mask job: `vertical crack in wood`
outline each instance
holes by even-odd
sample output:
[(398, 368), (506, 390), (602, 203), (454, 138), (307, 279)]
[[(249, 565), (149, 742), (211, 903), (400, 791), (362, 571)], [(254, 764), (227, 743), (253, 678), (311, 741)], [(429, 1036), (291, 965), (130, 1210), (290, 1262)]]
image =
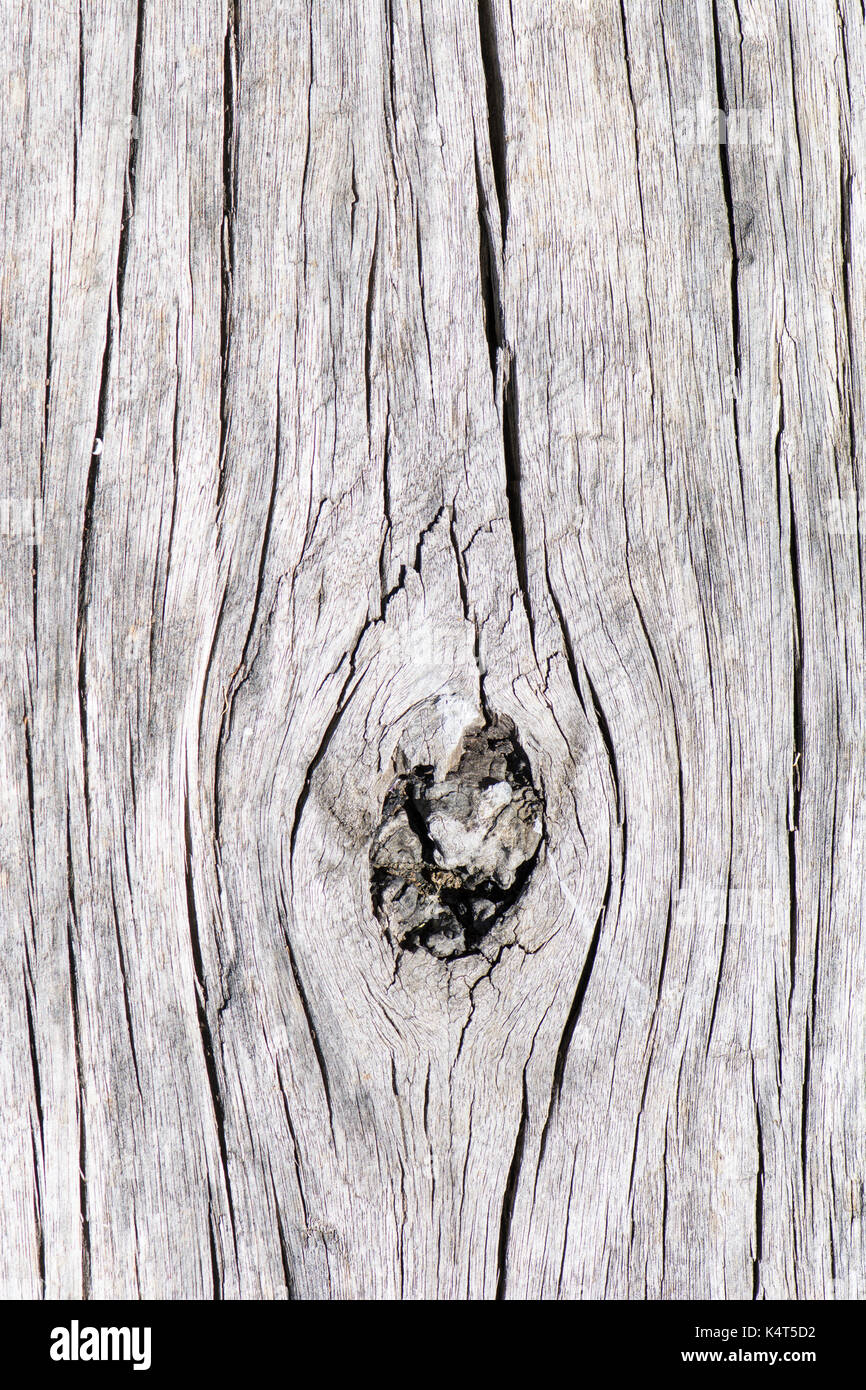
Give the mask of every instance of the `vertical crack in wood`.
[(87, 833), (88, 855), (90, 850), (89, 757), (87, 702), (87, 622), (92, 576), (93, 552), (93, 516), (99, 464), (104, 438), (113, 341), (110, 302), (109, 304), (97, 406), (96, 422), (86, 482), (78, 570), (76, 629), (77, 694), (82, 753), (83, 800)]
[(712, 9), (716, 89), (719, 112), (725, 123), (725, 131), (719, 130), (719, 156), (722, 186), (727, 218), (731, 255), (730, 293), (732, 338), (735, 372), (739, 377), (741, 363), (740, 354), (740, 322), (738, 288), (739, 261), (728, 151), (728, 134), (727, 125), (729, 110), (722, 59), (721, 38), (716, 0), (713, 0)]
[(566, 663), (574, 690), (584, 715), (586, 714), (586, 707), (579, 678), (573, 645), (563, 609), (553, 584), (550, 573), (546, 534), (546, 528), (542, 519), (543, 528), (545, 533), (544, 542), (545, 581), (560, 631)]
[(220, 317), (220, 385), (219, 408), (220, 427), (218, 453), (219, 474), (216, 499), (217, 513), (221, 514), (225, 481), (225, 465), (229, 425), (228, 392), (229, 362), (232, 325), (232, 307), (235, 267), (235, 249), (237, 202), (236, 110), (239, 67), (239, 0), (228, 0), (224, 41), (223, 76), (222, 191), (222, 224), (220, 242), (221, 284)]
[(505, 126), (505, 113), (504, 90), (497, 44), (496, 24), (491, 0), (478, 0), (478, 17), (480, 48), (485, 84), (490, 150), (500, 215), (503, 252), (506, 243), (509, 211), (507, 174), (507, 144)]
[(792, 701), (792, 767), (790, 777), (791, 784), (788, 826), (789, 908), (790, 918), (790, 955), (789, 1014), (791, 1009), (795, 982), (798, 939), (797, 860), (797, 838), (799, 830), (800, 800), (805, 758), (803, 700), (803, 632), (798, 535), (790, 475), (788, 480), (790, 564), (794, 615), (792, 638), (793, 644)]
[[(49, 433), (53, 356), (54, 240), (52, 235), (49, 256), (49, 265), (47, 295), (45, 364), (45, 375), (42, 420), (42, 432), (40, 444), (38, 480), (40, 501), (44, 496), (44, 467)], [(34, 543), (34, 556), (38, 552)]]
[(757, 1154), (758, 1160), (755, 1187), (755, 1238), (752, 1268), (752, 1299), (757, 1300), (760, 1292), (761, 1264), (763, 1257), (763, 1235), (764, 1219), (763, 1215), (765, 1167), (761, 1111), (756, 1086), (754, 1057), (752, 1063), (752, 1086), (755, 1105)]
[(214, 790), (213, 799), (214, 833), (218, 843), (220, 839), (221, 813), (220, 781), (225, 745), (231, 734), (235, 699), (238, 690), (250, 673), (252, 662), (248, 664), (248, 655), (256, 626), (264, 585), (278, 484), (281, 447), (281, 399), (280, 390), (281, 340), (277, 351), (276, 374), (276, 394), (273, 461), (251, 614), (239, 662), (227, 690), (220, 722), (214, 766)]
[[(637, 110), (633, 89), (631, 60), (624, 0), (620, 0), (619, 6), (628, 95), (632, 113), (636, 179), (643, 239), (645, 266), (647, 258), (647, 239), (640, 167), (640, 140)], [(649, 300), (646, 305), (649, 309)]]
[[(684, 879), (686, 830), (685, 819), (684, 770), (683, 755), (680, 732), (675, 706), (672, 701), (672, 722), (677, 760), (678, 825), (678, 870), (677, 875), (678, 889), (682, 890)], [(668, 930), (670, 926), (669, 919)]]
[(395, 145), (397, 137), (397, 109), (395, 91), (395, 48), (393, 0), (385, 0), (385, 13), (387, 29), (387, 61), (390, 105)]
[(304, 281), (306, 285), (307, 258), (305, 221), (306, 211), (306, 194), (312, 142), (312, 96), (315, 77), (315, 59), (313, 21), (313, 0), (309, 0), (308, 26), (309, 76), (307, 88), (306, 115), (306, 136), (304, 157), (301, 180), (301, 193), (299, 201), (300, 224), (304, 229), (304, 250), (303, 257)]
[(661, 1258), (660, 1291), (664, 1289), (667, 1261), (667, 1230), (669, 1211), (669, 1190), (667, 1161), (668, 1157), (668, 1140), (669, 1118), (666, 1117), (665, 1124), (662, 1171), (663, 1191), (663, 1199), (661, 1219)]
[(805, 1025), (805, 1041), (801, 1098), (800, 1149), (800, 1162), (803, 1197), (805, 1203), (808, 1191), (808, 1125), (810, 1092), (812, 1033), (812, 1021), (808, 1016)]
[(390, 403), (386, 401), (384, 434), (382, 446), (381, 471), (382, 487), (382, 502), (383, 516), (385, 524), (380, 547), (378, 562), (378, 568), (380, 591), (380, 611), (383, 615), (386, 604), (387, 577), (386, 546), (388, 547), (390, 560), (390, 541), (392, 529), (390, 487)]
[[(852, 384), (854, 356), (852, 335), (851, 276), (851, 240), (850, 225), (851, 221), (852, 177), (847, 141), (843, 138), (840, 156), (840, 241), (845, 335), (848, 352), (847, 397), (849, 429), (853, 431), (853, 395)], [(851, 444), (851, 455), (854, 459), (853, 438)]]
[(300, 1156), (297, 1137), (289, 1106), (279, 1060), (275, 1058), (275, 1066), (278, 1086), (280, 1093), (286, 1125), (291, 1142), (293, 1163), (298, 1195), (305, 1226), (309, 1227), (309, 1212), (303, 1185)]
[[(132, 88), (125, 177), (121, 223), (116, 269), (116, 300), (119, 330), (122, 330), (123, 298), (127, 265), (130, 224), (135, 211), (138, 152), (139, 148), (145, 0), (137, 0), (133, 58)], [(80, 89), (83, 97), (83, 77)]]
[(785, 427), (785, 411), (784, 388), (781, 369), (778, 359), (778, 343), (777, 345), (777, 367), (778, 389), (779, 395), (777, 421), (774, 442), (774, 457), (777, 516), (780, 537), (784, 534), (783, 521), (782, 496), (781, 490), (783, 438)]
[(202, 1051), (209, 1088), (226, 1193), (226, 1197), (235, 1251), (237, 1256), (237, 1239), (226, 1135), (225, 1111), (217, 1068), (215, 1045), (208, 1015), (209, 996), (203, 963), (195, 895), (192, 858), (192, 841), (188, 775), (187, 769), (184, 786), (184, 873), (188, 924), (195, 981), (195, 994), (198, 1023), (202, 1045)]
[[(809, 1011), (806, 1024), (806, 1048), (802, 1100), (801, 1153), (804, 1197), (807, 1189), (807, 1162), (808, 1158), (807, 1129), (810, 1101), (811, 1061), (811, 1052), (815, 1035), (818, 998), (818, 977), (821, 947), (821, 908), (819, 899), (816, 917), (811, 993), (809, 1003)], [(833, 832), (835, 835), (835, 822), (836, 808), (834, 803), (834, 817)]]
[(279, 1244), (281, 1264), (286, 1291), (287, 1300), (292, 1301), (296, 1298), (289, 1251), (274, 1179), (272, 1170), (270, 1173), (272, 1197)]
[(778, 980), (774, 978), (774, 1006), (777, 1052), (777, 1100), (780, 1105), (783, 1092), (783, 1053), (782, 1030), (782, 1011), (781, 1002), (779, 997)]
[(336, 1145), (331, 1088), (328, 1071), (318, 1032), (308, 998), (297, 963), (289, 934), (285, 900), (280, 887), (279, 892), (278, 914), (286, 946), (288, 960), (298, 999), (302, 1010), (313, 1051), (318, 1067), (328, 1114), (332, 1139)]
[(496, 392), (498, 373), (498, 355), (505, 345), (502, 324), (503, 315), (493, 232), (491, 225), (487, 198), (484, 190), (477, 141), (474, 144), (477, 206), (479, 226), (479, 259), (481, 294), (485, 334), (487, 340), (494, 396)]
[(84, 32), (83, 0), (78, 0), (78, 116), (79, 130), (83, 123), (83, 118), (85, 94), (85, 55)]
[(393, 184), (392, 192), (395, 212), (399, 195), (400, 182), (397, 170), (397, 119), (395, 89), (395, 59), (393, 11), (392, 0), (384, 0), (384, 12), (385, 32), (382, 38), (384, 63), (388, 78), (383, 83), (382, 98), (384, 129)]
[(23, 723), (25, 772), (27, 792), (28, 815), (32, 856), (31, 869), (31, 874), (35, 873), (36, 847), (36, 812), (34, 783), (32, 743), (30, 729), (30, 715), (24, 714)]
[(607, 882), (601, 908), (599, 912), (559, 1043), (553, 1069), (550, 1098), (540, 1141), (537, 1165), (537, 1173), (541, 1169), (547, 1146), (549, 1130), (561, 1093), (569, 1049), (580, 1015), (597, 954), (602, 927), (608, 913), (612, 890), (612, 867), (609, 859)]
[(530, 595), (527, 559), (526, 538), (521, 489), (521, 465), (517, 374), (513, 359), (509, 358), (505, 373), (502, 400), (503, 446), (506, 494), (518, 585), (528, 626), (531, 647), (535, 655), (535, 624)]
[(787, 9), (787, 32), (791, 90), (795, 135), (798, 153), (799, 176), (802, 194), (803, 184), (803, 160), (802, 143), (799, 119), (799, 103), (797, 97), (796, 66), (794, 56), (793, 22), (792, 18), (790, 0), (788, 0)]
[(44, 1121), (41, 1077), (38, 1056), (38, 1049), (34, 1017), (35, 989), (28, 959), (26, 965), (22, 967), (24, 1002), (27, 1027), (29, 1055), (33, 1082), (34, 1099), (40, 1138), (40, 1148), (44, 1158)]
[(617, 824), (621, 827), (625, 828), (625, 811), (624, 798), (621, 792), (618, 763), (608, 722), (603, 710), (595, 687), (584, 664), (583, 670), (584, 678), (588, 687), (596, 720), (609, 763), (615, 802), (615, 812)]
[[(535, 655), (535, 623), (530, 594), (527, 559), (526, 534), (521, 491), (521, 461), (517, 370), (512, 351), (508, 350), (504, 320), (505, 314), (489, 206), (483, 187), (476, 139), (475, 162), (480, 238), (480, 273), (486, 335), (495, 389), (500, 362), (502, 367), (501, 408), (506, 495), (518, 585), (527, 622), (532, 650)], [(479, 43), (485, 82), (490, 153), (499, 210), (501, 259), (504, 266), (509, 210), (507, 176), (507, 149), (504, 90), (497, 46), (496, 24), (490, 0), (478, 0)]]
[(729, 752), (728, 773), (729, 852), (726, 876), (725, 903), (725, 912), (716, 981), (709, 1022), (705, 1056), (708, 1057), (714, 1029), (724, 970), (726, 961), (730, 927), (730, 911), (733, 861), (734, 833), (733, 753), (730, 726), (730, 719), (728, 716), (728, 734), (727, 743)]
[(523, 1161), (528, 1114), (528, 1100), (526, 1074), (526, 1067), (524, 1067), (522, 1081), (521, 1112), (511, 1161), (503, 1195), (500, 1219), (497, 1264), (496, 1300), (504, 1300), (506, 1296), (507, 1274), (507, 1254), (515, 1200)]
[(655, 1047), (651, 1045), (644, 1073), (641, 1095), (635, 1127), (635, 1131), (629, 1177), (628, 1196), (630, 1219), (630, 1248), (633, 1244), (635, 1223), (634, 1218), (634, 1181), (642, 1118), (644, 1110), (649, 1083), (650, 1074)]
[(448, 510), (448, 532), (454, 558), (458, 589), (464, 621), (472, 624), (474, 631), (473, 653), (478, 668), (482, 706), (487, 714), (484, 692), (485, 673), (481, 662), (479, 644), (480, 639), (478, 622), (474, 607), (470, 610), (468, 586), (468, 578), (466, 570), (465, 553), (459, 546), (455, 529), (456, 517), (455, 507), (451, 506)]
[[(377, 206), (373, 242), (368, 279), (364, 323), (365, 334), (364, 343), (364, 368), (366, 419), (368, 438), (370, 434), (371, 420), (371, 400), (372, 386), (371, 375), (373, 314), (375, 299), (376, 274), (379, 228), (379, 211)], [(387, 516), (387, 504), (385, 510)]]
[(355, 662), (359, 646), (371, 623), (365, 622), (353, 645), (352, 651), (344, 655), (337, 669), (348, 659), (348, 671), (338, 696), (334, 710), (324, 729), (313, 755), (307, 765), (295, 806), (289, 840), (289, 865), (290, 881), (293, 881), (295, 848), (301, 820), (311, 788), (313, 776), (326, 754), (332, 738), (354, 692)]
[(208, 1199), (208, 1230), (212, 1295), (212, 1301), (223, 1301), (223, 1278), (218, 1255), (216, 1235), (214, 1224), (213, 1199), (209, 1186)]
[(434, 379), (431, 346), (426, 311), (423, 258), (419, 210), (416, 204), (415, 213), (415, 238), (417, 273), (420, 296), (420, 304), (422, 323), (425, 339), (429, 374), (430, 378), (431, 393), (435, 398)]
[[(33, 1087), (33, 1093), (38, 1131), (38, 1145), (31, 1115), (30, 1132), (33, 1177), (34, 1229), (36, 1243), (37, 1271), (42, 1299), (46, 1297), (45, 1227), (43, 1190), (45, 1162), (45, 1143), (41, 1072), (39, 1068), (37, 1034), (34, 1013), (36, 992), (26, 935), (23, 943), (22, 984), (27, 1032), (27, 1042)], [(31, 906), (31, 929), (35, 927)]]
[(569, 1242), (572, 1205), (575, 1179), (579, 1154), (579, 1148), (575, 1146), (573, 1154), (566, 1206), (566, 1214), (562, 1239), (561, 1254), (558, 1273), (556, 1295), (559, 1300), (562, 1296), (562, 1289), (565, 1272), (565, 1268)]
[[(673, 893), (671, 892), (669, 900), (658, 978), (654, 1013), (659, 1009), (666, 968), (670, 940), (673, 914)], [(678, 886), (682, 886), (682, 878)]]
[[(638, 620), (651, 658), (658, 682), (660, 699), (664, 697), (666, 693), (664, 680), (655, 647), (650, 635), (644, 612), (633, 583), (629, 555), (630, 544), (628, 520), (628, 516), (623, 493), (623, 507), (625, 538), (624, 556), (626, 576)], [(623, 490), (625, 487), (625, 457), (623, 463)]]
[(37, 1266), (37, 1274), (41, 1291), (41, 1299), (45, 1301), (47, 1288), (46, 1275), (44, 1218), (44, 1203), (40, 1171), (41, 1167), (40, 1158), (36, 1151), (35, 1138), (31, 1129), (31, 1149), (34, 1177), (34, 1187), (33, 1210), (36, 1246)]
[(109, 864), (109, 883), (113, 924), (121, 982), (124, 1012), (137, 1090), (140, 1102), (143, 1099), (132, 1020), (125, 954), (123, 949), (119, 917), (117, 909), (113, 870)]
[(85, 94), (85, 51), (83, 5), (83, 0), (78, 0), (77, 98), (73, 117), (72, 136), (72, 220), (74, 224), (77, 214), (79, 146), (83, 127)]
[(828, 1140), (831, 1205), (828, 1215), (828, 1229), (831, 1270), (831, 1276), (835, 1281), (837, 1266), (834, 1233), (833, 1210), (838, 1200), (832, 1139)]
[[(160, 617), (160, 627), (164, 629), (169, 577), (171, 569), (177, 511), (179, 476), (181, 368), (180, 363), (180, 314), (176, 311), (175, 322), (175, 349), (174, 356), (175, 378), (171, 437), (172, 493), (170, 515), (164, 569), (164, 577)], [(150, 664), (152, 669), (154, 664), (156, 636), (156, 624), (151, 622), (150, 637)]]
[(846, 120), (840, 119), (840, 239), (844, 318), (848, 360), (845, 386), (849, 457), (855, 518), (860, 604), (862, 611), (865, 605), (859, 492), (856, 485), (857, 450), (855, 407), (855, 385), (856, 381), (851, 292), (851, 218), (853, 177), (850, 152), (852, 107), (847, 34), (844, 14), (840, 9), (839, 13), (847, 105)]
[(79, 994), (77, 968), (73, 938), (73, 927), (77, 935), (79, 929), (72, 845), (71, 810), (67, 790), (66, 811), (66, 848), (68, 913), (66, 939), (76, 1083), (76, 1105), (78, 1124), (79, 1223), (80, 1235), (82, 1298), (86, 1299), (90, 1296), (91, 1250), (87, 1182), (87, 1143), (84, 1082), (81, 1049)]

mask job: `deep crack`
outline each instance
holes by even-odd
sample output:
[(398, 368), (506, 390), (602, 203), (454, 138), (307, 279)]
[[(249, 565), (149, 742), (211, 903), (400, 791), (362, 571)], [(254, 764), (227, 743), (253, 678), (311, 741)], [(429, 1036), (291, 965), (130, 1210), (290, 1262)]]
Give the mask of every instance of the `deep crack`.
[(492, 715), (484, 726), (465, 733), (454, 768), (438, 771), (429, 765), (418, 765), (395, 779), (387, 794), (370, 854), (373, 907), (394, 945), (406, 949), (424, 949), (442, 960), (478, 951), (484, 938), (520, 896), (534, 868), (544, 834), (543, 797), (533, 782), (531, 769), (510, 718)]

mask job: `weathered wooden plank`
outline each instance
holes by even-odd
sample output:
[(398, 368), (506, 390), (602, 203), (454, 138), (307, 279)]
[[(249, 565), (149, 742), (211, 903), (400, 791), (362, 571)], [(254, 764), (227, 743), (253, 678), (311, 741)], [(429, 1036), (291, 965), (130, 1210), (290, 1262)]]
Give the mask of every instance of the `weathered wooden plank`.
[[(863, 11), (850, 3), (554, 4), (531, 0), (386, 0), (383, 8), (298, 2), (33, 4), (2, 14), (0, 389), (3, 484), (2, 919), (3, 1296), (459, 1299), (861, 1297), (864, 1104), (862, 425)], [(513, 815), (531, 779), (543, 833), (538, 852)]]

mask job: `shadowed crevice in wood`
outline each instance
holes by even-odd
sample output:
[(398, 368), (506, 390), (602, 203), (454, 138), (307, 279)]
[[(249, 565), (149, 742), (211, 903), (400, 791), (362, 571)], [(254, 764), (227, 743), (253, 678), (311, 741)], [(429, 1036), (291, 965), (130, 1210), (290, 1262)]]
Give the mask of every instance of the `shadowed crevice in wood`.
[(476, 140), (474, 151), (479, 230), (479, 268), (485, 335), (487, 340), (494, 394), (496, 390), (498, 353), (504, 346), (504, 337), (502, 325), (503, 314), (496, 258), (488, 204), (484, 189)]
[(426, 345), (427, 359), (431, 385), (431, 393), (434, 394), (434, 378), (431, 346), (426, 307), (424, 273), (424, 267), (422, 243), (419, 211), (416, 206), (415, 215), (415, 238), (417, 273), (419, 287), (421, 319)]
[(85, 492), (78, 575), (76, 627), (77, 691), (82, 753), (83, 798), (89, 850), (90, 842), (89, 757), (87, 706), (87, 616), (92, 578), (93, 550), (93, 518), (99, 463), (105, 433), (108, 392), (113, 346), (111, 307), (109, 302), (97, 405), (95, 433), (91, 449)]
[(424, 949), (441, 959), (463, 956), (478, 950), (493, 926), (519, 898), (533, 870), (544, 837), (543, 798), (533, 782), (531, 768), (510, 720), (493, 714), (483, 728), (465, 734), (456, 766), (438, 774), (432, 766), (418, 766), (397, 778), (387, 794), (370, 854), (373, 907), (395, 945), (404, 949)]
[[(734, 844), (732, 836), (729, 841), (726, 875), (724, 918), (718, 968), (709, 1022), (705, 1056), (709, 1057), (710, 1048), (713, 1036), (727, 957), (731, 925), (731, 893), (733, 869), (733, 852)], [(731, 756), (728, 763), (728, 814), (733, 817), (735, 802), (733, 761)], [(731, 738), (729, 726), (728, 737), (728, 746), (730, 750)]]
[(76, 1106), (78, 1126), (78, 1176), (80, 1240), (81, 1248), (81, 1280), (82, 1298), (90, 1297), (91, 1255), (90, 1222), (88, 1202), (88, 1166), (84, 1079), (82, 1061), (80, 993), (78, 969), (73, 937), (78, 935), (79, 927), (72, 844), (72, 833), (69, 801), (67, 796), (66, 813), (66, 850), (68, 911), (66, 929), (66, 938), (72, 1033), (76, 1086)]
[[(122, 318), (124, 287), (128, 256), (129, 227), (135, 211), (138, 147), (140, 134), (139, 123), (141, 104), (143, 41), (144, 35), (144, 0), (137, 0), (130, 121), (121, 225), (116, 268), (116, 303), (119, 324)], [(79, 84), (83, 118), (83, 98), (84, 86), (82, 57)]]
[[(371, 366), (373, 350), (373, 339), (372, 335), (375, 300), (376, 273), (379, 233), (379, 218), (377, 205), (376, 216), (365, 307), (364, 370), (366, 417), (367, 431), (369, 437), (371, 421), (371, 397), (372, 389)], [(387, 443), (387, 421), (386, 423), (386, 445)], [(386, 517), (388, 512), (387, 506), (385, 506)]]
[(561, 1037), (555, 1061), (549, 1103), (541, 1136), (536, 1167), (536, 1181), (544, 1159), (552, 1117), (560, 1099), (569, 1049), (581, 1012), (584, 1000), (597, 955), (602, 926), (609, 910), (613, 880), (610, 862), (604, 897)]
[(296, 1299), (288, 1243), (277, 1197), (275, 1185), (271, 1174), (271, 1185), (274, 1208), (274, 1213), (279, 1241), (280, 1258), (286, 1291), (286, 1298), (290, 1301)]
[(633, 134), (635, 157), (635, 172), (645, 257), (646, 259), (646, 222), (641, 175), (640, 141), (637, 104), (635, 100), (632, 76), (632, 65), (624, 0), (620, 0), (620, 17), (627, 88), (633, 123)]
[(511, 1163), (504, 1193), (500, 1222), (498, 1251), (496, 1301), (504, 1300), (506, 1296), (507, 1264), (508, 1245), (516, 1194), (523, 1160), (528, 1114), (528, 1102), (526, 1076), (526, 1068), (523, 1068), (521, 1114)]
[(77, 213), (78, 157), (78, 151), (83, 125), (85, 93), (85, 54), (83, 0), (78, 0), (77, 99), (72, 135), (72, 198), (73, 222)]
[(797, 855), (800, 813), (800, 795), (804, 770), (804, 725), (802, 700), (803, 684), (803, 631), (798, 537), (790, 477), (788, 482), (791, 585), (793, 603), (792, 755), (791, 786), (788, 817), (789, 936), (789, 952), (790, 970), (788, 1010), (790, 1016), (795, 988), (798, 941)]
[[(50, 416), (53, 350), (53, 309), (54, 287), (54, 242), (52, 238), (49, 256), (47, 299), (46, 343), (45, 354), (45, 381), (42, 434), (39, 456), (39, 489), (40, 499), (44, 498), (44, 473), (45, 453), (47, 446)], [(34, 557), (39, 552), (34, 544)], [(37, 591), (34, 577), (34, 593)]]
[(334, 1137), (333, 1106), (328, 1072), (319, 1036), (309, 1002), (289, 939), (286, 932), (285, 937), (290, 969), (306, 1024), (321, 1079), (329, 1120), (332, 1137)]
[(114, 877), (110, 870), (109, 881), (112, 915), (112, 922), (117, 952), (124, 1012), (130, 1048), (130, 1058), (134, 1072), (139, 1101), (143, 1097), (132, 1018), (126, 958), (122, 942), (120, 918), (118, 914), (114, 884)]
[(192, 838), (188, 784), (184, 788), (184, 876), (187, 914), (195, 982), (196, 1010), (202, 1045), (202, 1053), (210, 1092), (233, 1241), (237, 1258), (237, 1233), (228, 1154), (225, 1105), (218, 1072), (214, 1039), (209, 1017), (209, 1000), (202, 953), (193, 875)]
[(502, 405), (503, 442), (506, 494), (517, 578), (530, 636), (530, 643), (535, 653), (535, 623), (530, 596), (525, 523), (521, 487), (522, 472), (520, 446), (519, 404), (516, 372), (513, 359), (508, 364), (503, 386)]
[(504, 88), (497, 44), (496, 24), (491, 0), (478, 0), (478, 19), (481, 54), (484, 73), (491, 158), (500, 213), (502, 243), (504, 247), (506, 237), (509, 211), (508, 202), (505, 123), (504, 116)]
[(237, 171), (235, 125), (239, 60), (239, 8), (237, 0), (232, 0), (228, 7), (224, 45), (223, 70), (222, 193), (223, 205), (222, 232), (220, 240), (221, 270), (220, 332), (219, 475), (217, 494), (217, 509), (221, 509), (225, 475), (225, 459), (229, 424), (228, 381), (233, 291), (235, 274), (235, 235), (237, 208)]
[(732, 337), (735, 371), (739, 375), (741, 365), (739, 295), (738, 286), (739, 260), (728, 151), (727, 121), (729, 109), (721, 50), (721, 42), (717, 6), (714, 0), (712, 8), (716, 89), (718, 108), (726, 123), (723, 139), (719, 137), (719, 156), (722, 185), (727, 217), (731, 254), (731, 270), (730, 289)]
[(754, 1078), (754, 1060), (752, 1064), (753, 1076), (753, 1093), (755, 1097), (756, 1136), (757, 1152), (757, 1166), (755, 1186), (755, 1237), (753, 1263), (753, 1287), (752, 1294), (753, 1300), (758, 1299), (760, 1291), (761, 1261), (763, 1256), (764, 1196), (765, 1165), (761, 1113)]
[(44, 1154), (44, 1116), (42, 1098), (42, 1085), (38, 1054), (37, 1034), (34, 1019), (34, 989), (30, 964), (25, 949), (26, 968), (23, 979), (23, 993), (28, 1039), (28, 1048), (32, 1074), (36, 1115), (39, 1129), (40, 1149)]
[(223, 1280), (217, 1250), (217, 1244), (214, 1226), (213, 1207), (212, 1199), (209, 1194), (208, 1213), (208, 1225), (210, 1266), (212, 1289), (212, 1301), (223, 1301)]
[(23, 716), (23, 736), (28, 815), (31, 845), (35, 855), (36, 839), (36, 808), (33, 763), (33, 751), (30, 727), (30, 718), (29, 713)]
[(281, 414), (280, 379), (281, 344), (277, 351), (275, 416), (273, 462), (256, 579), (256, 585), (248, 628), (239, 663), (225, 697), (225, 704), (220, 724), (214, 771), (214, 831), (217, 843), (220, 843), (220, 833), (222, 804), (220, 783), (225, 746), (232, 732), (235, 697), (240, 687), (248, 678), (257, 654), (248, 660), (250, 648), (256, 628), (264, 585), (272, 531), (280, 466), (281, 440)]

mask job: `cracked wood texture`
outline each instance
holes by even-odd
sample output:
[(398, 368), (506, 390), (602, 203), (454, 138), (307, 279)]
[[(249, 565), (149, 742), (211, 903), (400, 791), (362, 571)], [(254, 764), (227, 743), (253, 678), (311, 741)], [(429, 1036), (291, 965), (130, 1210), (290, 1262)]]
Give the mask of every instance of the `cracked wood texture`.
[[(0, 293), (2, 678), (0, 1293), (7, 1297), (351, 1299), (846, 1298), (863, 1296), (866, 1115), (863, 490), (866, 177), (866, 37), (860, 0), (380, 0), (5, 0), (0, 21)], [(543, 842), (524, 891), (477, 950), (442, 960), (424, 949), (397, 951), (372, 909), (370, 853), (388, 791), (406, 767), (447, 767), (487, 711), (512, 722), (545, 804)]]

